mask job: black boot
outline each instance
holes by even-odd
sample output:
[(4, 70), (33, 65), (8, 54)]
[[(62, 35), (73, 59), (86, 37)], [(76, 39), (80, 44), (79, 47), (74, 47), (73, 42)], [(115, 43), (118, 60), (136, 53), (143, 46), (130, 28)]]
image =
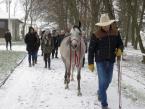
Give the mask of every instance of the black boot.
[(50, 57), (48, 60), (48, 69), (52, 69), (50, 67)]
[(34, 59), (32, 65), (34, 66), (35, 65), (35, 61)]
[(55, 58), (58, 58), (58, 55), (57, 57), (58, 53), (57, 51), (55, 54)]
[(50, 67), (50, 62), (48, 65), (48, 69), (52, 69)]
[(52, 60), (54, 57), (55, 53), (55, 49), (53, 49), (52, 52)]
[(37, 64), (37, 57), (35, 60), (35, 64)]
[(45, 68), (47, 68), (47, 61), (45, 59)]

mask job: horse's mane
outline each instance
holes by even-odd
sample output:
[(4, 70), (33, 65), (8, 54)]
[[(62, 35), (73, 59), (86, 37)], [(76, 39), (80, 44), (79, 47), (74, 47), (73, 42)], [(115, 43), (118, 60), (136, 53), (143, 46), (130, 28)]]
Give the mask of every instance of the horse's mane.
[(81, 30), (79, 26), (75, 25), (74, 24), (73, 29), (77, 28), (81, 33)]
[(80, 26), (74, 25), (70, 32), (72, 36), (80, 36), (81, 30), (79, 27)]

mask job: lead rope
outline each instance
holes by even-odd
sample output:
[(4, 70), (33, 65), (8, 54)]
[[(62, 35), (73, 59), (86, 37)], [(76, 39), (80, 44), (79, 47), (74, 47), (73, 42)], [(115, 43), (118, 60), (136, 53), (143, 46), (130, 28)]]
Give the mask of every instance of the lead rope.
[[(69, 46), (70, 45), (70, 63), (69, 72), (70, 74), (71, 68), (71, 64), (72, 58), (71, 57), (72, 57), (71, 44), (70, 42)], [(69, 39), (70, 41), (70, 38)]]
[(81, 41), (80, 43), (80, 47), (78, 56), (77, 57), (77, 53), (76, 50), (74, 56), (75, 54), (75, 65), (80, 68), (81, 68), (80, 62), (81, 52)]
[(79, 57), (78, 61), (79, 59), (78, 67), (81, 68), (80, 62), (81, 52), (81, 40), (80, 42), (80, 50)]

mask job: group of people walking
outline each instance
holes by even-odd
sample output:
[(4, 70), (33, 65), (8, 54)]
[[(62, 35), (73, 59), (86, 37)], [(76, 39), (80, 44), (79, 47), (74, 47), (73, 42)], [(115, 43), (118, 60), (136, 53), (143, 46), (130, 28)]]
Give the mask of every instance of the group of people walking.
[[(90, 41), (88, 49), (88, 66), (89, 70), (93, 72), (94, 70), (94, 60), (96, 63), (96, 65), (98, 77), (98, 88), (97, 92), (98, 96), (98, 100), (101, 102), (102, 108), (103, 109), (108, 109), (107, 92), (106, 92), (112, 80), (114, 63), (116, 56), (118, 59), (122, 55), (123, 49), (123, 43), (121, 39), (121, 37), (117, 28), (115, 20), (110, 20), (108, 14), (102, 14), (100, 20), (100, 22), (96, 23), (96, 26), (99, 27), (99, 30), (93, 33), (91, 37), (90, 36)], [(52, 58), (58, 58), (58, 48), (60, 45), (60, 44), (64, 37), (66, 37), (64, 31), (63, 32), (62, 30), (60, 35), (57, 34), (56, 30), (53, 30), (52, 33), (48, 30), (44, 31), (42, 31), (41, 36), (41, 45), (42, 55), (44, 56), (45, 68), (51, 68), (51, 59), (50, 57), (52, 53)], [(29, 31), (25, 38), (25, 42), (27, 46), (27, 50), (29, 55), (28, 58), (29, 62), (29, 66), (31, 66), (31, 56), (32, 58), (33, 66), (37, 61), (37, 55), (38, 49), (40, 45), (40, 41), (38, 37), (37, 33), (35, 33), (33, 28), (31, 27), (30, 26)], [(87, 53), (87, 48), (86, 51)]]
[(29, 27), (29, 31), (26, 35), (25, 37), (26, 49), (28, 52), (28, 60), (30, 68), (33, 64), (33, 66), (37, 63), (37, 59), (38, 51), (41, 44), (41, 49), (42, 53), (41, 55), (43, 56), (45, 65), (44, 67), (50, 69), (51, 69), (51, 55), (52, 57), (53, 58), (58, 58), (58, 47), (59, 47), (62, 40), (65, 36), (64, 32), (61, 32), (59, 35), (55, 29), (54, 31), (53, 29), (52, 34), (50, 30), (45, 30), (41, 32), (40, 37), (39, 36), (37, 32), (35, 31), (33, 27)]

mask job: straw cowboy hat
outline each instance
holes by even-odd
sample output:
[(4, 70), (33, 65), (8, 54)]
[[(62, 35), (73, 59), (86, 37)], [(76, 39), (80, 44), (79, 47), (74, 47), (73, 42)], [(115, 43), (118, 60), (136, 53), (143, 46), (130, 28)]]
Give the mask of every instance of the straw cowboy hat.
[(100, 21), (100, 22), (95, 24), (95, 25), (100, 26), (106, 26), (110, 25), (114, 22), (116, 21), (114, 20), (110, 20), (110, 19), (107, 13), (103, 14), (101, 14)]

